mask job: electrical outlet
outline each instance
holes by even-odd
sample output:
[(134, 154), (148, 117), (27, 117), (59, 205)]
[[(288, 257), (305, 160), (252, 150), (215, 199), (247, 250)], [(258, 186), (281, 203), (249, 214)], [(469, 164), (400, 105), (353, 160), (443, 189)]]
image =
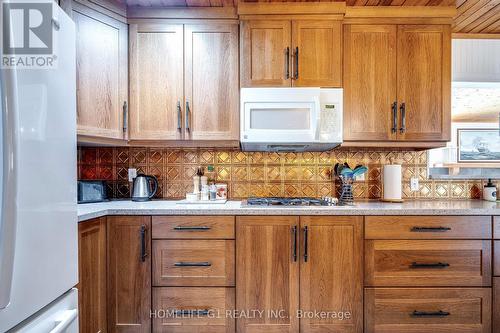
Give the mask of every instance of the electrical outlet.
[(415, 192), (419, 190), (419, 181), (418, 177), (412, 177), (410, 181), (410, 190), (414, 192)]
[(129, 168), (128, 171), (128, 178), (129, 182), (132, 182), (137, 176), (137, 169), (133, 168)]
[(364, 172), (363, 174), (356, 176), (355, 179), (357, 181), (364, 181), (366, 180)]

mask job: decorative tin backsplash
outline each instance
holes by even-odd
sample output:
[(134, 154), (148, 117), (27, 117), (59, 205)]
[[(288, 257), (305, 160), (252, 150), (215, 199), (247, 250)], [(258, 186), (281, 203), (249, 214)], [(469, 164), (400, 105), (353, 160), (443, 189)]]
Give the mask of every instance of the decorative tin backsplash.
[[(108, 191), (110, 196), (116, 198), (129, 198), (131, 185), (128, 181), (128, 168), (137, 168), (138, 172), (156, 176), (160, 182), (157, 198), (174, 199), (184, 198), (186, 192), (192, 191), (192, 178), (196, 171), (196, 166), (214, 165), (218, 182), (228, 184), (229, 198), (240, 199), (252, 196), (307, 196), (316, 197), (337, 195), (339, 188), (339, 180), (335, 181), (331, 171), (335, 163), (347, 161), (352, 167), (358, 164), (366, 165), (369, 169), (364, 181), (356, 181), (354, 185), (354, 194), (356, 198), (377, 199), (381, 197), (381, 167), (392, 160), (403, 165), (403, 194), (405, 198), (421, 199), (440, 198), (454, 199), (481, 198), (482, 181), (435, 181), (427, 179), (426, 151), (399, 151), (338, 149), (328, 152), (314, 153), (310, 152), (302, 153), (244, 152), (235, 150), (181, 149), (153, 148), (109, 148), (79, 147), (78, 152), (78, 179), (100, 179), (108, 181)], [(419, 177), (420, 189), (416, 192), (410, 192), (409, 179), (414, 176)]]

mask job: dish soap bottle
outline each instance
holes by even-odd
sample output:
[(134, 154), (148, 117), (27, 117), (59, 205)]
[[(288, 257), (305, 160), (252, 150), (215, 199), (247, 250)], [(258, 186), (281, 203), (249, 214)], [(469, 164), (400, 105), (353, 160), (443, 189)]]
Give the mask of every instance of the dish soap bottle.
[(493, 184), (491, 179), (488, 179), (488, 183), (484, 186), (483, 193), (483, 199), (487, 201), (489, 201), (496, 202), (497, 198), (497, 189), (495, 185)]

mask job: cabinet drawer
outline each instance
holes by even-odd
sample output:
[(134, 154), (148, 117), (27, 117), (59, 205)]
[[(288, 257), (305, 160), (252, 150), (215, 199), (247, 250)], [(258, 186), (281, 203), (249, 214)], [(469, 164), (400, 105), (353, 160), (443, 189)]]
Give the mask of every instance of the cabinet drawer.
[(370, 288), (365, 290), (365, 333), (454, 333), (458, 332), (481, 333), (491, 332), (491, 288), (437, 289), (423, 288), (417, 289)]
[(233, 240), (153, 240), (153, 286), (234, 286), (235, 280), (235, 267), (234, 263), (235, 249), (235, 245)]
[(226, 310), (234, 310), (235, 295), (234, 288), (168, 287), (162, 287), (160, 288), (153, 288), (153, 311), (156, 311), (156, 316), (153, 315), (153, 332), (164, 333), (234, 333), (235, 329), (235, 321), (230, 316), (226, 316)]
[(234, 239), (234, 216), (153, 216), (152, 223), (152, 237), (158, 239)]
[(494, 234), (494, 238), (496, 239), (500, 239), (500, 217), (496, 216), (495, 215), (493, 224)]
[(368, 239), (491, 239), (492, 235), (491, 217), (485, 216), (367, 216), (365, 219), (365, 238)]
[(365, 241), (365, 285), (370, 286), (491, 286), (491, 241), (465, 240), (397, 240), (393, 241), (375, 240)]

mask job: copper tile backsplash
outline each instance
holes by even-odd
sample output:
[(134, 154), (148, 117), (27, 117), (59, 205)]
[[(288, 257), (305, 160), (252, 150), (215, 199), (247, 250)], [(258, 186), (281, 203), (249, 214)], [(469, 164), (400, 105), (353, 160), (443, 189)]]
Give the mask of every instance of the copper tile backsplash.
[[(342, 149), (329, 152), (311, 153), (242, 152), (237, 150), (179, 149), (153, 148), (111, 148), (79, 147), (78, 152), (78, 179), (100, 179), (108, 181), (108, 191), (110, 196), (116, 198), (126, 198), (130, 196), (130, 184), (128, 180), (128, 168), (137, 168), (138, 172), (156, 176), (160, 184), (157, 197), (168, 199), (184, 198), (186, 192), (192, 191), (192, 178), (198, 166), (214, 165), (217, 176), (217, 182), (228, 183), (229, 197), (233, 199), (240, 199), (252, 196), (309, 196), (316, 197), (336, 195), (339, 187), (331, 173), (331, 169), (336, 162), (347, 162), (352, 166), (359, 164), (365, 164), (369, 169), (364, 181), (355, 181), (354, 192), (356, 198), (376, 199), (381, 197), (381, 167), (392, 160), (403, 165), (403, 194), (404, 198), (421, 199), (439, 198), (454, 199), (481, 198), (481, 181), (434, 181), (427, 178), (426, 160), (427, 156), (425, 151), (346, 150)], [(418, 176), (420, 180), (420, 188), (418, 192), (410, 192), (409, 179), (414, 176)]]

